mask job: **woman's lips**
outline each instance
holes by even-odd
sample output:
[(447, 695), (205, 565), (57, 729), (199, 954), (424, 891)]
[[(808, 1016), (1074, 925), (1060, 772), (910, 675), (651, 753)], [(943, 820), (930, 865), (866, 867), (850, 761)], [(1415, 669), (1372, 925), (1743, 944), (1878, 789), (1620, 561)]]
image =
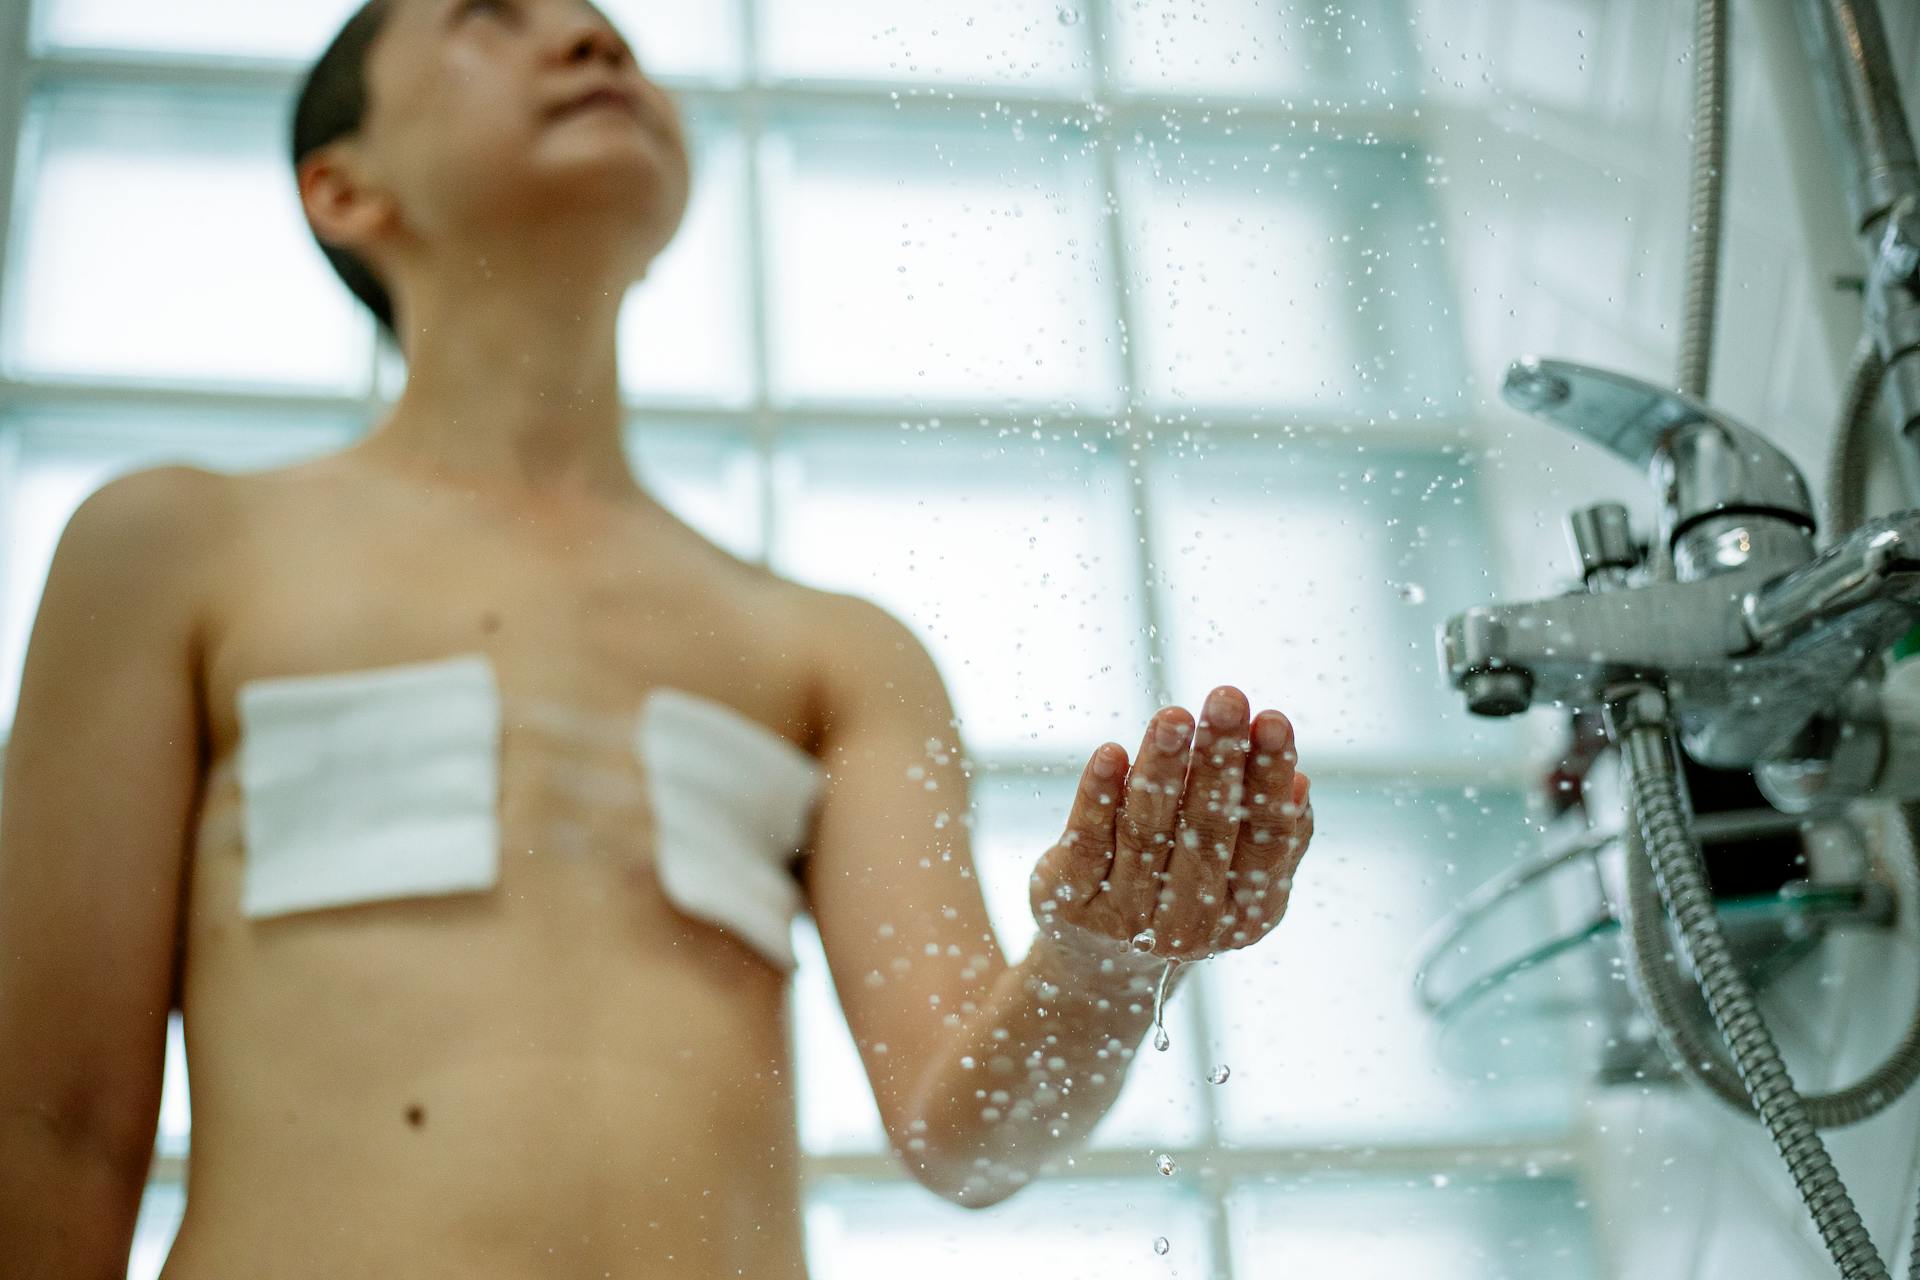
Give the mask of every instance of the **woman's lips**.
[(555, 115), (556, 119), (599, 108), (618, 108), (631, 119), (638, 121), (639, 115), (637, 104), (629, 97), (611, 90), (601, 90), (587, 95), (581, 99), (560, 109)]

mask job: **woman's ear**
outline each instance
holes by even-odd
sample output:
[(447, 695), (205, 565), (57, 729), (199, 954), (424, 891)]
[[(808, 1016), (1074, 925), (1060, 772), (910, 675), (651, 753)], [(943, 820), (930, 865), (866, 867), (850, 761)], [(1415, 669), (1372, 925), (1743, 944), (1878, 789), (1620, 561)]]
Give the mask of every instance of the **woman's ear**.
[(357, 158), (349, 143), (339, 142), (318, 150), (301, 163), (298, 173), (298, 186), (304, 209), (318, 239), (331, 246), (366, 256), (377, 231), (391, 215), (391, 200), (385, 193), (362, 181), (357, 170)]

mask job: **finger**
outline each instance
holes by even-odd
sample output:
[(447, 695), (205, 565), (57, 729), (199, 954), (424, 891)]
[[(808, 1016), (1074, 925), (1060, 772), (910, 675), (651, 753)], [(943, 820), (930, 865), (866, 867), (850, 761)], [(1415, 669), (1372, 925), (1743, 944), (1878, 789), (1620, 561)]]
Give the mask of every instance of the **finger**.
[(1113, 743), (1103, 743), (1091, 756), (1078, 785), (1065, 830), (1059, 840), (1041, 857), (1030, 880), (1030, 904), (1037, 920), (1087, 904), (1099, 891), (1112, 863), (1116, 805), (1126, 762), (1124, 749)]
[(1230, 950), (1254, 944), (1278, 928), (1294, 889), (1294, 875), (1313, 838), (1313, 805), (1309, 799), (1307, 773), (1295, 773), (1286, 798), (1286, 832), (1243, 868), (1235, 858), (1236, 884), (1229, 892), (1234, 911), (1223, 917), (1212, 937), (1216, 950)]
[(1242, 692), (1230, 685), (1214, 689), (1203, 709), (1193, 761), (1180, 808), (1179, 823), (1155, 912), (1156, 953), (1173, 957), (1200, 953), (1212, 930), (1218, 903), (1223, 894), (1241, 820), (1240, 807), (1244, 795), (1249, 707)]
[[(1114, 862), (1107, 883), (1114, 908), (1135, 933), (1151, 921), (1167, 855), (1178, 816), (1178, 807), (1188, 767), (1189, 744), (1194, 725), (1182, 707), (1162, 708), (1150, 721), (1126, 783), (1122, 808), (1116, 819)], [(1171, 742), (1159, 737), (1164, 727)]]
[(1291, 722), (1278, 711), (1263, 715), (1256, 727), (1255, 748), (1247, 770), (1248, 790), (1245, 813), (1235, 845), (1230, 880), (1240, 881), (1250, 869), (1273, 870), (1279, 861), (1300, 809), (1294, 795), (1297, 757)]
[(1283, 876), (1290, 882), (1312, 839), (1314, 816), (1310, 793), (1310, 779), (1303, 773), (1296, 773), (1292, 793), (1293, 804), (1297, 812), (1296, 823), (1287, 855), (1283, 860), (1282, 869)]

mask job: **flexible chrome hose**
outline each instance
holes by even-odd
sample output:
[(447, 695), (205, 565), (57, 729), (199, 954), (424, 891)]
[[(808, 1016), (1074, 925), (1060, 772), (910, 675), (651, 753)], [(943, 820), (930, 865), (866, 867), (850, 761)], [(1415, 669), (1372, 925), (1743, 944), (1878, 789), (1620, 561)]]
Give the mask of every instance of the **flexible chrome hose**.
[(1871, 333), (1861, 339), (1850, 365), (1844, 389), (1840, 416), (1829, 452), (1825, 489), (1825, 540), (1829, 546), (1857, 527), (1865, 518), (1866, 492), (1868, 476), (1868, 433), (1865, 429), (1871, 418), (1886, 367)]
[[(1754, 1108), (1735, 1068), (1721, 1048), (1701, 1033), (1694, 1012), (1700, 997), (1671, 962), (1667, 930), (1651, 862), (1637, 822), (1625, 823), (1626, 895), (1625, 927), (1629, 961), (1637, 987), (1648, 1005), (1664, 1046), (1690, 1077), (1735, 1109), (1751, 1116)], [(1813, 1126), (1823, 1129), (1845, 1127), (1877, 1115), (1902, 1097), (1920, 1078), (1920, 1000), (1916, 1000), (1915, 1010), (1901, 1041), (1873, 1071), (1846, 1088), (1801, 1098)], [(1917, 910), (1914, 892), (1920, 885), (1920, 845), (1909, 840), (1908, 856), (1912, 864), (1906, 897), (1909, 911)], [(1915, 806), (1903, 806), (1902, 813), (1911, 828), (1920, 818)]]
[(1726, 29), (1724, 0), (1697, 0), (1695, 30), (1694, 134), (1691, 161), (1689, 228), (1678, 387), (1684, 393), (1704, 399), (1707, 392), (1712, 353), (1722, 222), (1722, 199), (1725, 146)]
[(1890, 1280), (1888, 1268), (1875, 1251), (1863, 1223), (1797, 1093), (1777, 1047), (1721, 929), (1699, 848), (1691, 829), (1665, 723), (1663, 719), (1644, 719), (1623, 728), (1621, 742), (1629, 822), (1636, 827), (1654, 869), (1662, 902), (1680, 927), (1682, 944), (1693, 965), (1710, 1010), (1732, 1050), (1736, 1069), (1845, 1280)]
[[(1914, 851), (1916, 870), (1920, 872), (1920, 802), (1909, 802), (1900, 806), (1910, 849)], [(1917, 1195), (1910, 1241), (1910, 1253), (1906, 1280), (1920, 1280), (1920, 1195)]]

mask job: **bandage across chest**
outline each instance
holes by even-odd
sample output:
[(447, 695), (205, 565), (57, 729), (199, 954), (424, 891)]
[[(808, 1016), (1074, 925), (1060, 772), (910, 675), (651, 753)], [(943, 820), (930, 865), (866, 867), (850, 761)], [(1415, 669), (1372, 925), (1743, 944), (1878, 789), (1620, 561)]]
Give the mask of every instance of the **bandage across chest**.
[[(489, 890), (500, 880), (500, 781), (502, 702), (494, 668), (484, 654), (363, 671), (249, 681), (237, 692), (241, 734), (236, 765), (242, 794), (245, 853), (242, 911), (250, 919), (397, 898)], [(791, 742), (731, 707), (672, 687), (650, 689), (631, 725), (631, 745), (641, 764), (652, 821), (654, 860), (663, 894), (679, 910), (731, 932), (781, 969), (793, 968), (790, 925), (805, 903), (790, 869), (825, 777), (820, 763)]]

